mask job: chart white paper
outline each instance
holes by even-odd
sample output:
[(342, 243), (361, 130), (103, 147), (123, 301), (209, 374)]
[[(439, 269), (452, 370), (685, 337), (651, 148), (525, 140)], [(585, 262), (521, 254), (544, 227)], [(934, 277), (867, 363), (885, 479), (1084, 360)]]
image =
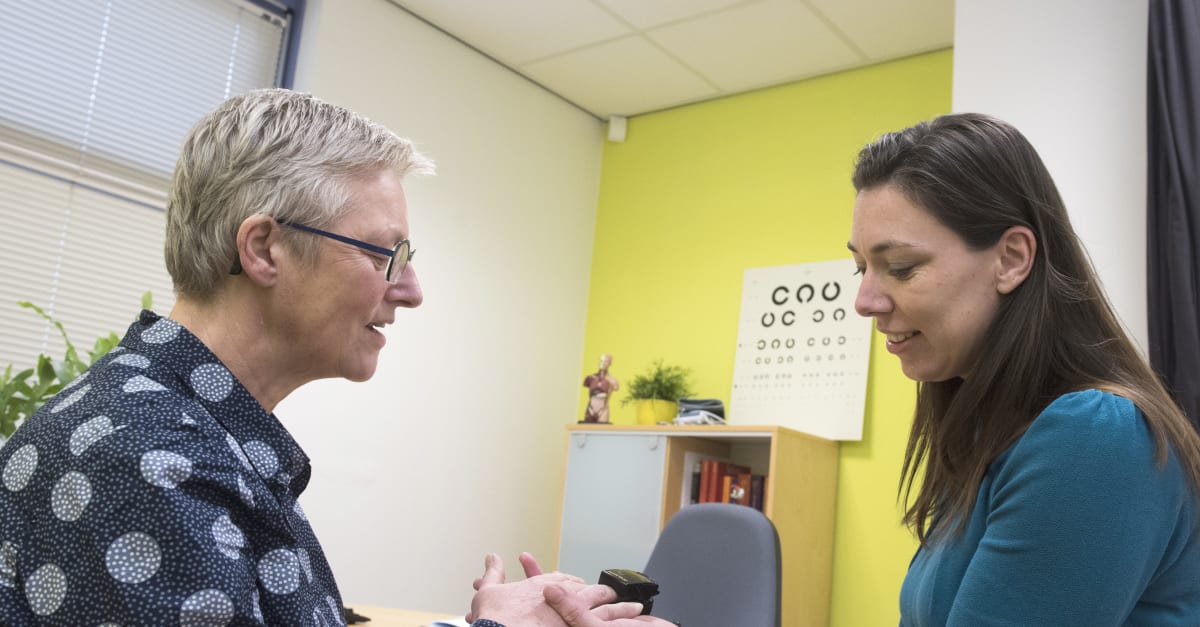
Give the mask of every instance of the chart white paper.
[(833, 440), (861, 440), (873, 322), (854, 313), (854, 302), (860, 281), (853, 258), (794, 265), (747, 269), (744, 276), (733, 386), (728, 423), (752, 425), (770, 424), (783, 426)]

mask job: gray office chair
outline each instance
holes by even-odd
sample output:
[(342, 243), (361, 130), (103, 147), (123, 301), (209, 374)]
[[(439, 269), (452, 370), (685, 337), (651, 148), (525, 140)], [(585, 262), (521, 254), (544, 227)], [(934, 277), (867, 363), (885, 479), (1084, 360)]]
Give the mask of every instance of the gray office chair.
[(684, 627), (780, 627), (780, 555), (778, 535), (771, 521), (755, 509), (739, 505), (715, 503), (703, 503), (684, 507), (669, 520), (658, 539), (643, 572), (659, 583), (660, 593), (654, 598), (652, 615), (680, 623)]

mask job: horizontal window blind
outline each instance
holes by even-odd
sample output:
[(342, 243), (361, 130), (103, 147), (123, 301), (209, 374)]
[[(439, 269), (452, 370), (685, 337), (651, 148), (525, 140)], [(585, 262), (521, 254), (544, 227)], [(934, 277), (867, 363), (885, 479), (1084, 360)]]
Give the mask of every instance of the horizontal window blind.
[(96, 337), (114, 330), (120, 335), (136, 315), (142, 292), (152, 291), (157, 311), (168, 312), (174, 300), (162, 258), (165, 201), (170, 175), (184, 135), (201, 116), (228, 97), (253, 89), (280, 84), (289, 26), (289, 12), (238, 0), (84, 0), (49, 2), (0, 0), (0, 366), (30, 367), (40, 351), (60, 360), (64, 349), (56, 330), (32, 312), (16, 306), (18, 300), (32, 300), (63, 322), (78, 350), (90, 349)]

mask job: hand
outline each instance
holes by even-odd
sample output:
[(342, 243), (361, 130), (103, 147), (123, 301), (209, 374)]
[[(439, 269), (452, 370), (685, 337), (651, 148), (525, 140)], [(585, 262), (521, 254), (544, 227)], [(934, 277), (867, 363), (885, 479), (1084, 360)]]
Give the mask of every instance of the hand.
[(546, 603), (542, 593), (543, 589), (551, 585), (558, 587), (575, 602), (590, 608), (614, 600), (615, 594), (608, 586), (586, 585), (581, 578), (557, 572), (543, 574), (535, 559), (529, 553), (521, 553), (520, 560), (527, 578), (523, 581), (506, 584), (503, 562), (498, 555), (490, 554), (485, 558), (485, 571), (482, 577), (473, 582), (477, 592), (472, 601), (470, 612), (466, 616), (467, 623), (483, 617), (510, 626), (529, 627), (564, 627), (564, 623), (557, 612)]
[[(641, 616), (642, 603), (626, 602), (598, 606), (589, 605), (583, 597), (577, 594), (572, 594), (559, 585), (549, 585), (542, 590), (546, 603), (552, 607), (568, 627), (641, 627), (647, 625), (662, 627), (676, 627), (674, 623), (651, 616)], [(616, 598), (616, 593), (606, 586), (601, 586), (608, 590), (609, 603)]]

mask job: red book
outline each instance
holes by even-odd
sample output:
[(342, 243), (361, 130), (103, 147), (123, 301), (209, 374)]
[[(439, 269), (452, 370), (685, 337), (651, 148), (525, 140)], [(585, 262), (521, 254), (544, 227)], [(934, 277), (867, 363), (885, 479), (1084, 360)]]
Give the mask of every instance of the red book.
[(701, 464), (701, 480), (700, 489), (698, 497), (698, 502), (702, 503), (709, 502), (709, 497), (711, 490), (711, 484), (713, 480), (715, 468), (714, 467), (714, 460), (703, 460)]
[(729, 464), (723, 461), (713, 461), (714, 470), (712, 479), (709, 485), (708, 502), (722, 502), (721, 493), (724, 477)]

